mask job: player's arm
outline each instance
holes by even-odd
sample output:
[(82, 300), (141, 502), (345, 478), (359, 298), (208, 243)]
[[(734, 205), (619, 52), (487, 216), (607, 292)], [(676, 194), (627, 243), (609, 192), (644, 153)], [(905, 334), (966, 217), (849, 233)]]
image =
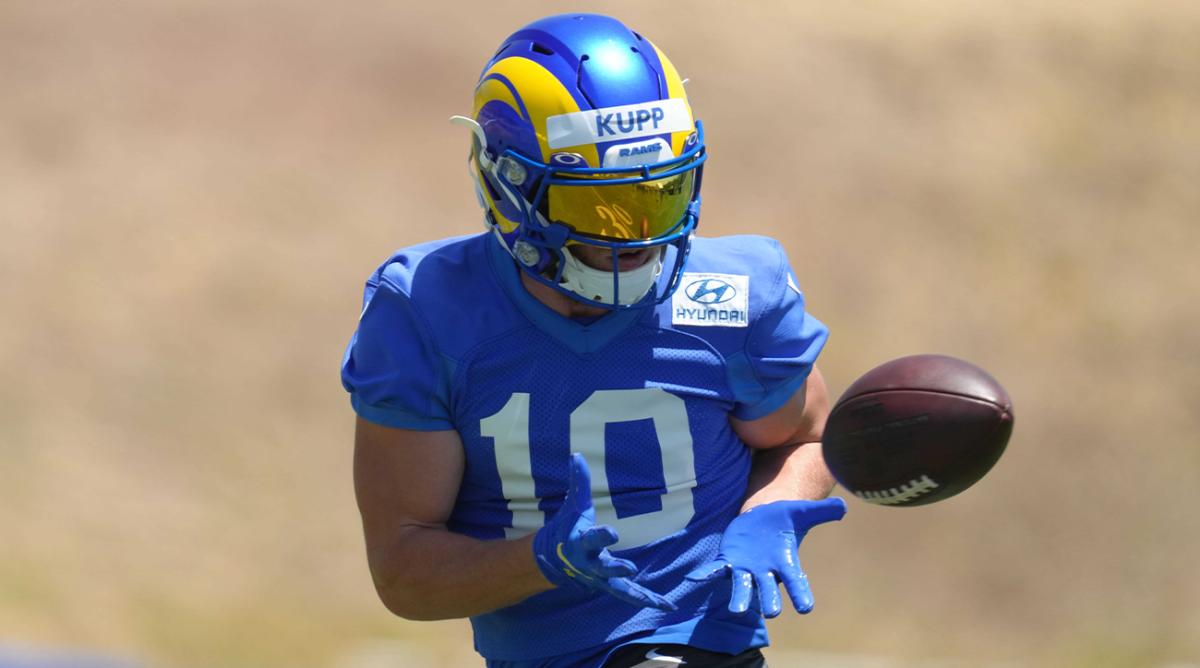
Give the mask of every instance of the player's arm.
[(574, 586), (605, 593), (631, 604), (672, 610), (676, 607), (661, 595), (641, 587), (630, 578), (638, 573), (634, 563), (613, 557), (607, 548), (619, 540), (613, 528), (595, 524), (587, 464), (578, 454), (572, 457), (570, 488), (560, 508), (540, 531), (523, 539), (481, 541), (448, 531), (446, 526), (460, 486), (465, 462), (462, 443), (456, 431), (412, 431), (381, 426), (360, 417), (357, 424), (354, 471), (356, 493), (364, 527), (369, 565), (378, 594), (389, 610), (402, 617), (419, 620), (466, 617), (512, 605), (534, 594), (558, 586)]
[(354, 453), (354, 485), (364, 530), (369, 567), (380, 600), (396, 615), (416, 621), (467, 617), (511, 605), (537, 593), (552, 588), (535, 563), (531, 536), (517, 540), (482, 541), (448, 531), (446, 525), (458, 492), (464, 469), (464, 449), (457, 431), (415, 431), (385, 427), (358, 417)]
[(734, 431), (746, 445), (755, 450), (743, 512), (753, 507), (780, 500), (824, 499), (834, 487), (834, 480), (825, 465), (820, 442), (830, 406), (827, 388), (820, 370), (814, 367), (804, 385), (780, 408), (758, 419), (745, 421), (730, 417), (730, 423)]
[(718, 558), (688, 574), (690, 580), (708, 580), (729, 577), (732, 586), (728, 608), (737, 614), (748, 611), (757, 594), (760, 612), (767, 617), (775, 617), (783, 610), (777, 582), (783, 584), (798, 612), (807, 613), (814, 607), (812, 593), (798, 560), (797, 549), (806, 532), (817, 524), (840, 519), (845, 513), (844, 501), (836, 498), (826, 499), (834, 483), (822, 459), (820, 439), (830, 408), (825, 383), (815, 366), (803, 386), (782, 406), (769, 414), (752, 420), (731, 419), (732, 428), (745, 443), (755, 451), (742, 513), (725, 529)]

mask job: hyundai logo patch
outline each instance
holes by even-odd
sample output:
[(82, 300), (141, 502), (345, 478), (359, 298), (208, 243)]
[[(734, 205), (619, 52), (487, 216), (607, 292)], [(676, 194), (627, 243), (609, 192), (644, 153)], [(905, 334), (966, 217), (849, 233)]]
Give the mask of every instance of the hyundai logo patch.
[(672, 296), (672, 324), (692, 326), (748, 327), (749, 293), (749, 275), (685, 272), (681, 279), (682, 288)]

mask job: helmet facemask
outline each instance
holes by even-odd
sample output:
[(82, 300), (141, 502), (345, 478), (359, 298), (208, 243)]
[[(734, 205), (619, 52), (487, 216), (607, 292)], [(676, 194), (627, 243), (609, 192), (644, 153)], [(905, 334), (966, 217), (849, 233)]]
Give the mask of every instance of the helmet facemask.
[[(534, 279), (588, 305), (612, 309), (651, 306), (663, 302), (676, 288), (698, 218), (700, 205), (699, 190), (705, 154), (702, 125), (698, 123), (681, 156), (648, 164), (601, 168), (590, 167), (582, 158), (571, 153), (554, 153), (548, 165), (508, 149), (497, 155), (489, 151), (484, 131), (474, 120), (456, 115), (452, 121), (471, 127), (474, 134), (471, 158), (480, 200), (503, 198), (519, 211), (520, 222), (511, 232), (503, 232), (489, 213), (487, 222), (524, 271)], [(619, 272), (621, 254), (650, 247), (660, 248), (658, 256), (637, 267)], [(610, 255), (606, 270), (587, 265), (571, 248), (579, 246), (605, 249)], [(676, 248), (669, 273), (671, 278), (655, 296), (650, 297), (664, 268), (668, 246)]]

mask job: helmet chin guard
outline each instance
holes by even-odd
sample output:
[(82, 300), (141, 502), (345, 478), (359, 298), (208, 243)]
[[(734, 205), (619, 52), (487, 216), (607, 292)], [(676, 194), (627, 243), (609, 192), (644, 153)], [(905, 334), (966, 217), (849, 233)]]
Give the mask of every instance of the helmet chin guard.
[[(601, 270), (591, 267), (574, 257), (569, 248), (563, 247), (562, 252), (565, 259), (565, 265), (562, 272), (563, 280), (559, 286), (577, 295), (586, 296), (592, 301), (600, 304), (619, 306), (630, 306), (639, 303), (653, 287), (662, 272), (664, 250), (657, 251), (657, 257), (634, 269), (622, 272)], [(612, 261), (614, 266), (618, 266), (617, 253), (614, 249)]]

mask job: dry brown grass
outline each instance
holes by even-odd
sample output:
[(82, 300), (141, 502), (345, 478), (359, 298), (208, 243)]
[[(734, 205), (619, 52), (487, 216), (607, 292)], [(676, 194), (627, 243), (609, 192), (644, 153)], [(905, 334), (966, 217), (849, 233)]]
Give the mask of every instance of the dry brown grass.
[[(145, 658), (158, 666), (349, 667), (358, 646), (380, 638), (406, 639), (446, 666), (470, 660), (464, 623), (416, 624), (390, 619), (369, 591), (349, 484), (350, 412), (336, 377), (341, 349), (355, 322), (361, 279), (392, 247), (480, 226), (463, 165), (467, 139), (444, 119), (466, 109), (477, 68), (508, 29), (572, 3), (514, 3), (444, 4), (113, 0), (100, 2), (0, 2), (0, 455), (0, 640), (91, 647)], [(856, 502), (845, 524), (815, 531), (804, 550), (819, 602), (813, 616), (773, 622), (777, 646), (914, 658), (1007, 659), (1021, 664), (1139, 666), (1200, 658), (1200, 447), (1200, 268), (1200, 5), (1188, 2), (921, 2), (604, 4), (655, 40), (682, 69), (711, 143), (702, 229), (709, 235), (750, 231), (774, 234), (786, 243), (814, 310), (835, 332), (822, 365), (835, 393), (875, 362), (930, 350), (965, 356), (990, 369), (1011, 389), (1019, 419), (1009, 454), (979, 488), (949, 503), (918, 510), (879, 509)]]

